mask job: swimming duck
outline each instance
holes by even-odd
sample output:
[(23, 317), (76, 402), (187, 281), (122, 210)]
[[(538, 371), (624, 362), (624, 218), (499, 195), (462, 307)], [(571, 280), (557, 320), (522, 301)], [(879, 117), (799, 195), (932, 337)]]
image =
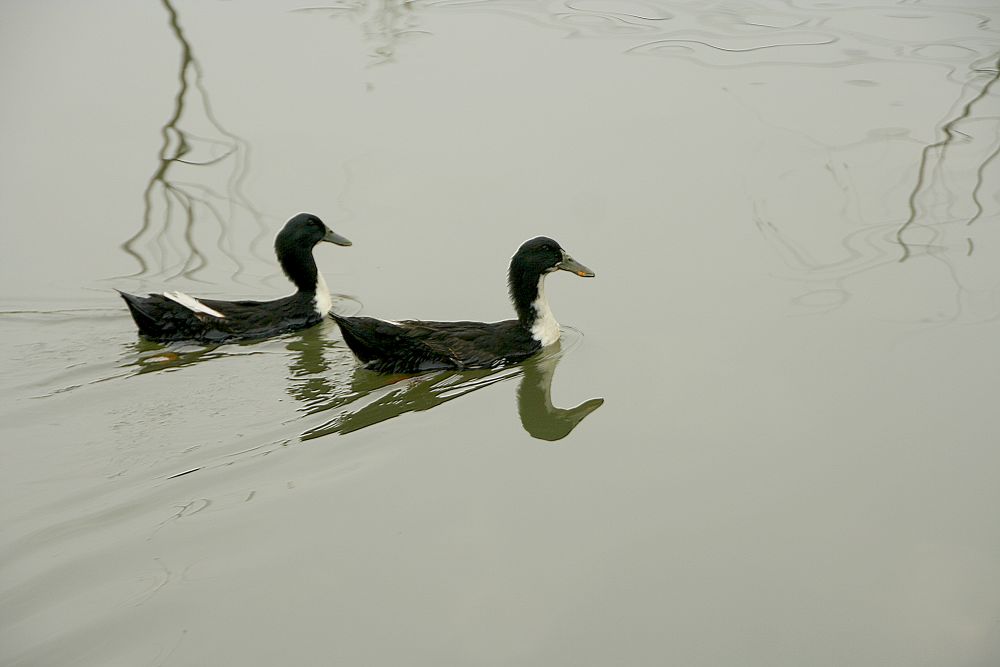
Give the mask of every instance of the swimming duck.
[(456, 322), (408, 321), (395, 322), (366, 317), (345, 317), (331, 313), (331, 317), (337, 322), (349, 347), (366, 367), (379, 372), (404, 373), (446, 368), (458, 369), (495, 367), (524, 360), (559, 339), (560, 330), (545, 298), (544, 281), (547, 275), (557, 270), (565, 270), (582, 277), (594, 277), (593, 271), (574, 260), (553, 238), (537, 237), (522, 244), (511, 260), (508, 273), (509, 291), (518, 319), (490, 323), (462, 321)]
[(316, 215), (301, 213), (291, 218), (277, 235), (275, 241), (275, 252), (282, 270), (298, 290), (292, 295), (271, 301), (228, 301), (199, 299), (177, 291), (141, 297), (118, 291), (128, 306), (142, 336), (159, 341), (192, 340), (215, 343), (263, 338), (309, 327), (319, 323), (332, 307), (331, 295), (323, 277), (318, 271), (312, 253), (314, 246), (323, 241), (350, 247), (349, 240), (333, 232)]

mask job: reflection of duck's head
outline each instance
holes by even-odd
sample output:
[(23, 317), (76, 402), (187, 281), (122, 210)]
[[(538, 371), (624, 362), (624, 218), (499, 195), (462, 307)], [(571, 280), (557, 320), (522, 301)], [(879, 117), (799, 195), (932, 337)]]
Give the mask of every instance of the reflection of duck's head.
[(584, 419), (604, 403), (604, 398), (590, 399), (570, 409), (556, 408), (551, 401), (551, 386), (555, 368), (560, 358), (557, 347), (550, 353), (525, 362), (523, 366), (523, 375), (517, 392), (518, 400), (518, 409), (523, 428), (534, 438), (550, 441), (558, 440), (564, 438)]
[(318, 282), (322, 280), (312, 256), (313, 249), (319, 242), (329, 242), (343, 246), (352, 246), (351, 241), (335, 233), (314, 214), (300, 213), (289, 220), (275, 238), (275, 252), (283, 271), (299, 290), (305, 292), (317, 292)]

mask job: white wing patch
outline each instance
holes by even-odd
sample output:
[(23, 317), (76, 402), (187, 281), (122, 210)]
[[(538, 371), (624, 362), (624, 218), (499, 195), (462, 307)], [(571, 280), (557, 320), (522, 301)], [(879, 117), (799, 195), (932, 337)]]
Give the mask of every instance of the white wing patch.
[(163, 296), (183, 306), (196, 313), (200, 313), (212, 316), (217, 318), (224, 319), (224, 315), (204, 304), (195, 298), (182, 292), (176, 291), (171, 292), (164, 292)]

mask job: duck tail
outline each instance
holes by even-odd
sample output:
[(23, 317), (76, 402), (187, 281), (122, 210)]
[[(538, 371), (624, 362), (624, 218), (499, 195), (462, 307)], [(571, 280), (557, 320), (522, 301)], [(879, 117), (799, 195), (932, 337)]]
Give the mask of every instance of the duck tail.
[(155, 330), (156, 321), (152, 313), (148, 312), (144, 308), (148, 299), (130, 294), (124, 292), (120, 290), (116, 290), (125, 302), (129, 309), (131, 315), (141, 334), (148, 335)]
[(373, 318), (363, 317), (346, 317), (331, 313), (331, 317), (339, 326), (344, 339), (350, 349), (363, 364), (380, 357), (387, 346), (391, 346), (396, 342), (394, 337), (380, 330), (382, 324), (389, 324)]

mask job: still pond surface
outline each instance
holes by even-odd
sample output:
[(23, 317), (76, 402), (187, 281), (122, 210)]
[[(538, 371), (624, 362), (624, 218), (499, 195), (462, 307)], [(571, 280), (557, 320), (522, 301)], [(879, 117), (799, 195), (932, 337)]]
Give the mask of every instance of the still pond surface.
[[(986, 0), (864, 2), (581, 0), (349, 1), (343, 2), (6, 2), (0, 31), (2, 278), (0, 282), (0, 663), (12, 665), (392, 665), (983, 666), (1000, 664), (1000, 413), (997, 403), (1000, 368), (1000, 7)], [(282, 221), (301, 210), (316, 213), (355, 246), (316, 249), (338, 311), (394, 318), (497, 320), (511, 317), (504, 277), (508, 258), (524, 238), (549, 234), (598, 274), (592, 281), (554, 274), (547, 291), (564, 340), (532, 363), (500, 371), (380, 377), (358, 368), (333, 323), (256, 344), (211, 347), (141, 342), (114, 288), (140, 293), (171, 289), (214, 298), (273, 298), (289, 291), (269, 246)]]

